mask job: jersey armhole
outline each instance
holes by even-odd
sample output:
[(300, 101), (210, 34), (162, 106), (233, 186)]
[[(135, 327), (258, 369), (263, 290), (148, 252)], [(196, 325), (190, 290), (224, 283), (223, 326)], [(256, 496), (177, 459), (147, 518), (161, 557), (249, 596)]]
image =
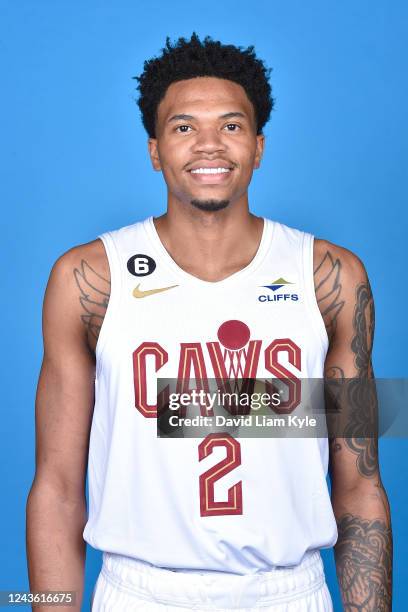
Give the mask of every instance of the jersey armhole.
[(110, 271), (110, 295), (105, 315), (102, 322), (95, 350), (96, 364), (96, 378), (98, 378), (100, 372), (103, 353), (107, 344), (108, 337), (114, 333), (113, 330), (118, 319), (118, 314), (121, 292), (122, 283), (120, 271), (119, 258), (115, 244), (110, 232), (107, 232), (98, 236), (104, 246)]
[(329, 340), (325, 324), (317, 302), (314, 284), (314, 269), (313, 264), (314, 242), (314, 235), (305, 232), (303, 238), (303, 246), (302, 250), (303, 256), (303, 284), (308, 310), (313, 326), (321, 341), (323, 349), (327, 351), (329, 344)]

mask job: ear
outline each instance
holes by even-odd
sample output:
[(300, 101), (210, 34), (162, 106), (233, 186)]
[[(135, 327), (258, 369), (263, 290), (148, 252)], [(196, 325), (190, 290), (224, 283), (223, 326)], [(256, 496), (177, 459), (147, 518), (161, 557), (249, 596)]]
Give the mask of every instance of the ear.
[(265, 143), (265, 136), (262, 134), (256, 136), (256, 140), (257, 140), (255, 157), (254, 162), (254, 169), (258, 169), (260, 166), (261, 160), (263, 155)]
[(149, 138), (148, 141), (148, 147), (149, 153), (154, 170), (159, 171), (161, 170), (161, 165), (158, 150), (157, 139), (153, 138)]

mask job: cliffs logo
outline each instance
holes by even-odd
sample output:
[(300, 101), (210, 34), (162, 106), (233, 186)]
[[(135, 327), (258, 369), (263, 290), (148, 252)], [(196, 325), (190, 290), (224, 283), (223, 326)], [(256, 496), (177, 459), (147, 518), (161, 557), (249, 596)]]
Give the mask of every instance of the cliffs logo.
[[(295, 284), (285, 280), (282, 276), (268, 285), (264, 285), (263, 287), (270, 290), (273, 293), (262, 294), (257, 297), (260, 302), (276, 302), (299, 301), (299, 295), (290, 290), (290, 285)], [(278, 290), (284, 288), (284, 292)]]

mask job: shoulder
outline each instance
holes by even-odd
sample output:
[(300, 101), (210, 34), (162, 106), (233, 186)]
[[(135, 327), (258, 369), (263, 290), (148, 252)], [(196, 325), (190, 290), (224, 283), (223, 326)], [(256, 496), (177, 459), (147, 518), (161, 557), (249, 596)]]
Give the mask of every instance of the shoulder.
[(355, 319), (357, 310), (363, 312), (368, 304), (373, 315), (372, 307), (373, 303), (370, 285), (364, 264), (356, 254), (345, 248), (325, 240), (314, 239), (313, 270), (315, 293), (318, 306), (325, 324), (330, 343), (339, 334), (346, 338), (345, 328)]
[(329, 275), (336, 277), (338, 282), (342, 283), (344, 287), (354, 287), (362, 282), (367, 282), (367, 272), (364, 264), (357, 254), (348, 249), (336, 244), (320, 238), (315, 238), (314, 243), (314, 251), (313, 255), (315, 280), (322, 282)]
[(56, 320), (66, 331), (66, 337), (73, 338), (85, 338), (90, 348), (94, 349), (110, 297), (110, 281), (109, 264), (103, 243), (99, 238), (90, 242), (73, 247), (60, 255), (52, 267), (45, 293), (43, 311), (44, 329), (54, 329)]
[(50, 280), (69, 283), (79, 275), (85, 276), (93, 271), (94, 274), (99, 275), (109, 282), (110, 275), (108, 259), (106, 253), (102, 240), (98, 238), (87, 243), (74, 246), (60, 255), (55, 262), (52, 267), (50, 275)]

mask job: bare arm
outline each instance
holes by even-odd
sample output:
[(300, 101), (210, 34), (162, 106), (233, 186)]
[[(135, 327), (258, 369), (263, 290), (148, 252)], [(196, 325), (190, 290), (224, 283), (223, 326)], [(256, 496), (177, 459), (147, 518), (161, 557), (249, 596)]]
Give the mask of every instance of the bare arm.
[[(105, 269), (103, 247), (99, 241), (70, 250), (57, 261), (52, 270), (45, 295), (43, 313), (44, 356), (37, 390), (36, 405), (36, 469), (35, 476), (27, 501), (26, 515), (27, 523), (27, 558), (31, 591), (55, 590), (76, 592), (76, 605), (68, 607), (58, 606), (58, 610), (81, 610), (85, 556), (85, 544), (82, 534), (86, 520), (85, 482), (90, 429), (93, 411), (95, 362), (93, 348), (102, 319), (103, 303), (92, 307), (97, 314), (90, 318), (84, 307), (84, 298), (80, 283), (84, 278), (83, 258)], [(54, 610), (54, 607), (37, 605), (34, 610)], [(92, 299), (85, 300), (85, 306), (92, 304)], [(105, 279), (105, 290), (108, 283)]]
[[(325, 365), (325, 377), (342, 380), (340, 407), (346, 417), (342, 422), (342, 431), (347, 427), (345, 436), (330, 439), (330, 472), (332, 488), (332, 503), (337, 522), (339, 535), (335, 548), (336, 568), (345, 612), (387, 612), (392, 610), (392, 533), (389, 503), (381, 480), (378, 461), (378, 441), (376, 435), (364, 438), (358, 428), (359, 422), (376, 423), (376, 396), (366, 392), (368, 386), (363, 384), (374, 377), (371, 358), (374, 330), (374, 304), (369, 282), (364, 267), (358, 258), (348, 251), (326, 242), (318, 241), (315, 248), (315, 282), (317, 299), (329, 334), (330, 344)], [(353, 428), (357, 433), (352, 437)]]

